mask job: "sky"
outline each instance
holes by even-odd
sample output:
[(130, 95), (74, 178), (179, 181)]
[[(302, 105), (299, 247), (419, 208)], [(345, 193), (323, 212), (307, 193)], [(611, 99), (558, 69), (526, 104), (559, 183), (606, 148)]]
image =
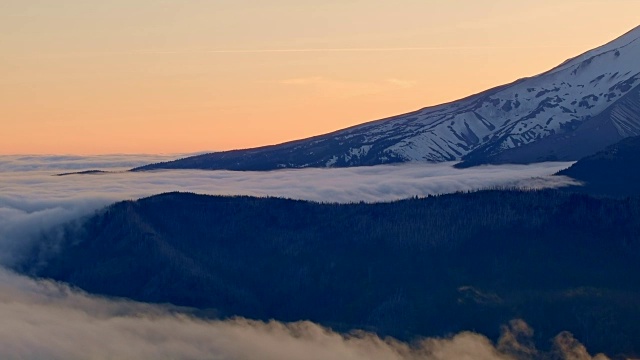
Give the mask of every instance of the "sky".
[(99, 1), (73, 0), (0, 0), (0, 154), (94, 154), (139, 153), (169, 154), (224, 150), (272, 144), (307, 137), (457, 99), (505, 83), (540, 73), (574, 56), (605, 43), (640, 25), (640, 0), (543, 0), (535, 1), (513, 0), (314, 0), (121, 0)]

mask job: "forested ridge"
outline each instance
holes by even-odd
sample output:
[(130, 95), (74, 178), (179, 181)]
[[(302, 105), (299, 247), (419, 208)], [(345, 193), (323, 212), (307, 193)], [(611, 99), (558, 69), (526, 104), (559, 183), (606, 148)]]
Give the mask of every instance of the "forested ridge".
[(39, 243), (17, 270), (70, 283), (90, 292), (151, 302), (165, 302), (207, 310), (221, 317), (238, 315), (252, 318), (291, 321), (307, 319), (344, 331), (357, 328), (406, 339), (422, 336), (441, 336), (470, 329), (497, 338), (501, 325), (515, 318), (522, 318), (536, 330), (535, 337), (543, 345), (560, 331), (570, 331), (593, 352), (639, 354), (640, 330), (640, 198), (610, 199), (550, 190), (529, 192), (496, 190), (446, 195), (384, 203), (326, 204), (274, 198), (205, 196), (185, 193), (171, 193), (111, 205), (83, 222), (65, 227), (62, 245), (53, 235)]
[(601, 151), (580, 160), (569, 168), (559, 172), (558, 175), (565, 175), (584, 182), (581, 186), (572, 186), (565, 189), (571, 192), (580, 192), (601, 195), (621, 197), (632, 196), (640, 196), (640, 136), (627, 138)]

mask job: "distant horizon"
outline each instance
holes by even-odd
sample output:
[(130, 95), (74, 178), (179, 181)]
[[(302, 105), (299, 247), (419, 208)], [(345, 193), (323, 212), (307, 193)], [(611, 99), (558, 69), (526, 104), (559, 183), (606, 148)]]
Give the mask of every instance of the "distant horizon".
[(230, 4), (203, 4), (191, 0), (159, 7), (147, 0), (119, 1), (108, 4), (87, 4), (74, 0), (66, 7), (30, 6), (15, 0), (1, 5), (4, 74), (0, 86), (5, 120), (0, 123), (0, 155), (84, 155), (153, 154), (180, 156), (265, 146), (307, 138), (457, 100), (546, 71), (572, 58), (615, 39), (639, 25), (634, 15), (638, 4), (630, 1), (587, 2), (571, 0), (560, 4), (545, 0), (534, 4), (521, 4), (498, 0), (487, 6), (467, 0), (446, 4), (377, 1), (366, 7), (334, 1), (312, 5), (280, 0), (267, 4), (253, 4), (248, 0)]

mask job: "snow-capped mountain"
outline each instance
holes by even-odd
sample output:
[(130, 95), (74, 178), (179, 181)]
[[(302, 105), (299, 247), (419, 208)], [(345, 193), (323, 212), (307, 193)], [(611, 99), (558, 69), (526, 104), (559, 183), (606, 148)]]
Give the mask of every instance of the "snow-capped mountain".
[(520, 163), (548, 160), (575, 160), (591, 154), (628, 136), (640, 135), (640, 35), (640, 26), (613, 41), (569, 60), (549, 71), (533, 77), (523, 79), (453, 102), (385, 119), (367, 123), (317, 137), (266, 147), (206, 154), (165, 163), (149, 165), (135, 170), (146, 170), (160, 168), (186, 168), (252, 170), (263, 170), (281, 168), (356, 166), (413, 161), (436, 162), (462, 160), (469, 165), (487, 163), (516, 162)]

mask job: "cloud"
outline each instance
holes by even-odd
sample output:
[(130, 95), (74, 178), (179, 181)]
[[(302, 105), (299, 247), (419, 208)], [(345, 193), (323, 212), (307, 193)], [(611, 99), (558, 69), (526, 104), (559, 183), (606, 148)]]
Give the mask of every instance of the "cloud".
[[(141, 56), (148, 55), (167, 55), (226, 54), (232, 55), (236, 54), (240, 55), (245, 54), (278, 54), (313, 53), (378, 53), (401, 52), (431, 52), (477, 50), (521, 50), (566, 48), (574, 45), (564, 45), (560, 46), (546, 45), (539, 46), (525, 45), (504, 46), (488, 45), (471, 46), (459, 45), (457, 46), (425, 46), (403, 47), (356, 47), (334, 48), (282, 48), (260, 49), (179, 49), (157, 50), (152, 49), (128, 51), (102, 52), (76, 52), (40, 54), (41, 57), (54, 58), (87, 58), (92, 57), (137, 55)], [(486, 24), (478, 22), (462, 22), (459, 26), (471, 29), (478, 29), (487, 28)]]
[(414, 86), (417, 82), (412, 80), (408, 80), (393, 78), (389, 78), (391, 79), (387, 79), (387, 82), (394, 85), (398, 86), (402, 88), (410, 88)]
[(334, 79), (318, 76), (311, 77), (287, 79), (280, 81), (280, 83), (286, 85), (305, 86), (310, 87), (324, 96), (345, 98), (349, 98), (358, 96), (374, 94), (383, 92), (397, 86), (389, 86), (394, 84), (383, 82), (370, 82), (354, 81)]
[(306, 86), (314, 89), (324, 95), (329, 96), (338, 96), (343, 98), (347, 98), (364, 95), (375, 94), (393, 90), (410, 88), (415, 85), (415, 81), (391, 78), (383, 81), (377, 81), (367, 82), (333, 79), (320, 76), (310, 76), (312, 77), (295, 78), (282, 80), (280, 83), (285, 85)]
[[(0, 316), (3, 320), (0, 324), (0, 358), (95, 359), (115, 358), (120, 359), (253, 359), (276, 360), (299, 359), (322, 360), (326, 359), (373, 360), (456, 360), (463, 359), (496, 360), (519, 359), (510, 349), (532, 346), (518, 343), (514, 331), (520, 336), (527, 327), (523, 322), (516, 322), (517, 326), (505, 327), (499, 345), (495, 346), (485, 337), (476, 333), (464, 332), (451, 337), (422, 339), (411, 343), (405, 343), (361, 331), (344, 335), (308, 321), (290, 323), (253, 321), (241, 318), (223, 321), (197, 319), (178, 309), (123, 300), (101, 298), (71, 289), (63, 284), (40, 280), (32, 280), (0, 269)], [(561, 358), (573, 360), (588, 360), (592, 358), (583, 346), (566, 332), (556, 339), (556, 347)], [(594, 359), (606, 359), (601, 354)], [(537, 354), (534, 349), (527, 352)]]
[(41, 235), (46, 233), (50, 236), (63, 235), (52, 233), (57, 225), (77, 220), (82, 216), (107, 205), (113, 201), (112, 199), (95, 197), (83, 199), (79, 198), (64, 200), (57, 200), (53, 199), (37, 201), (28, 199), (14, 199), (4, 196), (0, 196), (0, 265), (11, 265), (20, 261), (31, 244), (40, 239)]
[(313, 85), (320, 84), (328, 81), (323, 77), (317, 76), (313, 76), (311, 77), (297, 78), (287, 79), (280, 81), (281, 84), (290, 85)]
[(396, 200), (416, 196), (423, 196), (495, 187), (550, 188), (576, 184), (571, 178), (548, 176), (567, 166), (571, 163), (548, 163), (529, 165), (487, 166), (470, 169), (454, 169), (451, 163), (439, 164), (413, 164), (351, 168), (284, 170), (265, 172), (206, 171), (190, 170), (142, 172), (120, 172), (92, 175), (52, 176), (59, 172), (97, 168), (122, 170), (124, 165), (135, 166), (158, 157), (117, 155), (100, 157), (0, 156), (0, 264), (9, 265), (18, 259), (24, 248), (57, 225), (77, 219), (113, 202), (143, 197), (165, 192), (180, 191), (218, 195), (272, 196), (326, 202), (375, 202)]
[(154, 162), (160, 162), (186, 156), (188, 154), (154, 155), (123, 155), (115, 154), (113, 155), (79, 156), (75, 155), (16, 155), (0, 156), (0, 172), (22, 171), (45, 170), (55, 170), (59, 171), (66, 170), (72, 171), (99, 168), (107, 168), (115, 170), (119, 169), (124, 170)]
[(35, 157), (14, 159), (10, 156), (0, 156), (0, 173), (4, 179), (0, 186), (0, 205), (23, 206), (35, 211), (37, 204), (66, 200), (95, 198), (119, 200), (141, 197), (169, 191), (187, 191), (206, 194), (235, 195), (274, 196), (325, 202), (366, 202), (389, 201), (416, 196), (422, 196), (503, 186), (510, 186), (526, 188), (551, 188), (577, 184), (573, 179), (549, 175), (572, 165), (567, 162), (553, 162), (525, 165), (484, 166), (467, 169), (454, 169), (451, 162), (435, 164), (415, 163), (366, 167), (321, 169), (315, 168), (259, 172), (176, 170), (145, 172), (118, 172), (99, 175), (75, 175), (62, 177), (52, 176), (60, 172), (101, 168), (105, 170), (122, 170), (123, 164), (138, 164), (147, 162), (150, 157), (124, 156), (117, 160), (93, 157), (61, 159), (51, 163), (50, 157)]

